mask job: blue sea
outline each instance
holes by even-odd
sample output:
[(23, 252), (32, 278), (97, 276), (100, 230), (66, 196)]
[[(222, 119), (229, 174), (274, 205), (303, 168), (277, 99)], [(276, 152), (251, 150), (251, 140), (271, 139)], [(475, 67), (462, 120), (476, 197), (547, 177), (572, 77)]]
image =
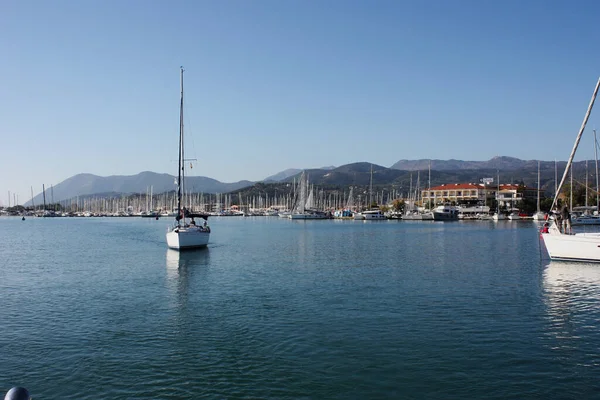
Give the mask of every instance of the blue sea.
[(213, 232), (207, 249), (181, 253), (166, 249), (165, 235), (169, 220), (128, 218), (0, 218), (0, 396), (14, 386), (25, 386), (35, 399), (583, 399), (600, 398), (600, 266), (550, 262), (540, 246), (538, 228), (534, 222), (326, 221), (294, 221), (271, 217), (221, 217), (208, 220)]

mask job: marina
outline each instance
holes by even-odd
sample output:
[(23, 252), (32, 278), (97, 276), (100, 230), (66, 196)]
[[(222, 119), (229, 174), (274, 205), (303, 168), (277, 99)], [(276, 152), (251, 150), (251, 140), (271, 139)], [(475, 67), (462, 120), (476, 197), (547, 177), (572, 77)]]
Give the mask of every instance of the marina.
[(0, 266), (2, 373), (6, 387), (25, 386), (34, 398), (186, 398), (192, 397), (281, 399), (304, 398), (462, 398), (479, 399), (530, 398), (593, 398), (600, 388), (595, 366), (600, 335), (595, 327), (599, 320), (600, 280), (598, 266), (551, 262), (540, 250), (539, 225), (531, 221), (489, 223), (420, 221), (365, 223), (339, 220), (299, 221), (280, 218), (215, 218), (212, 239), (206, 249), (180, 253), (164, 247), (165, 223), (145, 218), (33, 218), (24, 223), (17, 217), (0, 218), (0, 250), (4, 260)]
[(3, 50), (1, 103), (0, 192), (0, 394), (5, 400), (96, 399), (368, 400), (389, 399), (479, 400), (600, 399), (600, 170), (594, 106), (598, 92), (597, 18), (600, 2), (296, 2), (33, 2), (11, 1), (3, 9)]

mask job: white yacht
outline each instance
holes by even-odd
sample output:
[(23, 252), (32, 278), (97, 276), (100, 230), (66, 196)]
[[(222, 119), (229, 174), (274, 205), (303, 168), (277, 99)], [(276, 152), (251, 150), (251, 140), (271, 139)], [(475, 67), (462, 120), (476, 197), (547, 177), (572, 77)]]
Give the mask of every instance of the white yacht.
[(361, 213), (363, 217), (362, 219), (367, 220), (383, 220), (388, 219), (380, 209), (372, 209), (370, 210), (364, 211)]
[(443, 221), (458, 220), (459, 209), (457, 207), (449, 205), (440, 205), (433, 210), (433, 219), (436, 221)]

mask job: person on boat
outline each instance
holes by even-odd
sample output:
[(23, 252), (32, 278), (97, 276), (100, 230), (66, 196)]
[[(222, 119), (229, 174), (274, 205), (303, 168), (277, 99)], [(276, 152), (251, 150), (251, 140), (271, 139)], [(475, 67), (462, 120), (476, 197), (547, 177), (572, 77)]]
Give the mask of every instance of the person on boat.
[(561, 232), (562, 234), (562, 220), (561, 213), (556, 211), (554, 215), (555, 223), (560, 233)]
[(563, 233), (571, 233), (571, 229), (570, 216), (569, 210), (567, 205), (566, 202), (561, 211), (561, 217), (563, 225)]
[(194, 218), (192, 217), (190, 222), (190, 226), (196, 226), (196, 224)]

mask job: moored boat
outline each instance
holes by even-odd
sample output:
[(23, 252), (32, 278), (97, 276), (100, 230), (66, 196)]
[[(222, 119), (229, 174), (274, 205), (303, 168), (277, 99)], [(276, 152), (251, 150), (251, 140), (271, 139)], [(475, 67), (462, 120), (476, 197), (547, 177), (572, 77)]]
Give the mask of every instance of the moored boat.
[(459, 209), (457, 207), (450, 205), (441, 205), (436, 207), (433, 211), (433, 219), (436, 221), (449, 221), (458, 220)]
[[(208, 217), (206, 214), (194, 214), (187, 211), (182, 205), (182, 194), (184, 193), (185, 173), (184, 142), (183, 107), (183, 67), (181, 67), (181, 88), (180, 111), (179, 153), (178, 179), (177, 182), (177, 210), (176, 223), (167, 231), (166, 238), (168, 247), (172, 249), (181, 250), (207, 246), (211, 231), (206, 222)], [(200, 225), (196, 225), (194, 218), (197, 217), (205, 220), (204, 224)], [(187, 222), (188, 217), (191, 220)]]
[(378, 209), (373, 209), (364, 211), (361, 213), (363, 217), (364, 220), (383, 220), (387, 219), (387, 218), (381, 210), (377, 208)]
[[(549, 223), (549, 227), (545, 226), (541, 233), (541, 237), (545, 245), (546, 250), (552, 260), (563, 260), (589, 262), (600, 262), (600, 233), (573, 233), (568, 227), (561, 227), (556, 219), (552, 219)], [(562, 178), (557, 188), (551, 208), (553, 211), (558, 203), (558, 198), (564, 183), (569, 172), (580, 141), (586, 126), (594, 104), (600, 85), (600, 78), (598, 80), (586, 113), (565, 168)]]

